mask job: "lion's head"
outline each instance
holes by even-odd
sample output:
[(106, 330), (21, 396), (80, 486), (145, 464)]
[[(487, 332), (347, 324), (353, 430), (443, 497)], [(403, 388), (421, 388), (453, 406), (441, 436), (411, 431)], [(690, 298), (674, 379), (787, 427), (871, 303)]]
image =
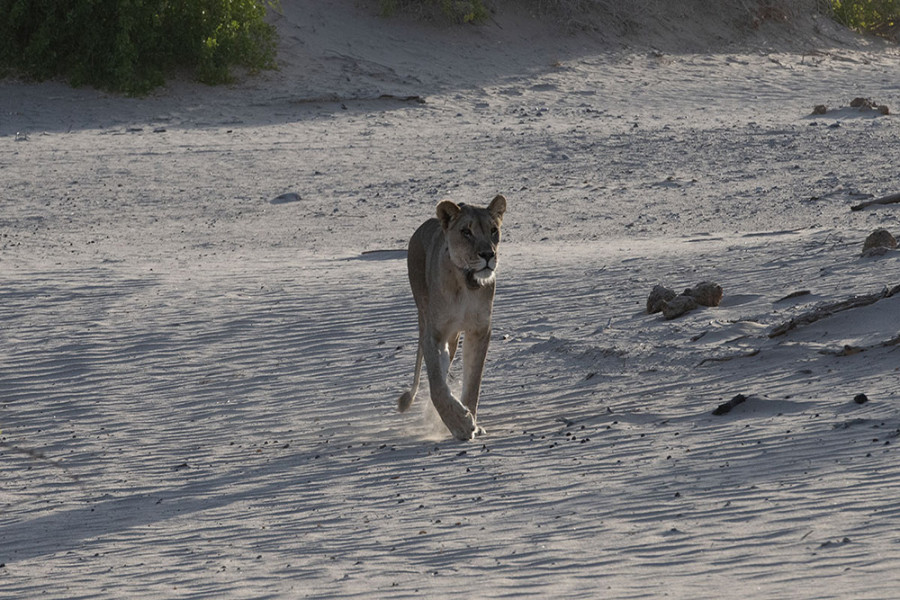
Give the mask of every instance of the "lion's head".
[(450, 256), (452, 263), (465, 272), (467, 283), (472, 287), (479, 287), (493, 282), (497, 263), (497, 251), (501, 235), (500, 229), (503, 215), (506, 209), (506, 198), (498, 194), (486, 209), (463, 204), (456, 204), (450, 201), (442, 201), (437, 207), (437, 212), (448, 246)]

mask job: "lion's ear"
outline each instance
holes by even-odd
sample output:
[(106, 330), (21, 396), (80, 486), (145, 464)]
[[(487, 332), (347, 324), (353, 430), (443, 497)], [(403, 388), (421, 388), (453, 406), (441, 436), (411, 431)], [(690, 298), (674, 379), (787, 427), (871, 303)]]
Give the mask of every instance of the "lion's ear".
[(442, 227), (446, 230), (449, 226), (450, 222), (459, 214), (461, 210), (459, 206), (451, 201), (446, 200), (439, 203), (436, 209), (437, 216), (441, 223)]
[(506, 198), (502, 195), (498, 193), (487, 208), (490, 213), (498, 222), (502, 221), (503, 214), (505, 213), (507, 204)]

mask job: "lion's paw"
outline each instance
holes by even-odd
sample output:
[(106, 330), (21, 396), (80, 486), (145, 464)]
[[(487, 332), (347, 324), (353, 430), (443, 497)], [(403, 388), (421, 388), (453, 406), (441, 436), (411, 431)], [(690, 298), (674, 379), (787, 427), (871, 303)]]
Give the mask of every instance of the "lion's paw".
[(474, 417), (467, 411), (460, 422), (455, 427), (449, 427), (455, 438), (461, 441), (469, 441), (473, 439), (476, 434), (478, 428), (477, 428)]

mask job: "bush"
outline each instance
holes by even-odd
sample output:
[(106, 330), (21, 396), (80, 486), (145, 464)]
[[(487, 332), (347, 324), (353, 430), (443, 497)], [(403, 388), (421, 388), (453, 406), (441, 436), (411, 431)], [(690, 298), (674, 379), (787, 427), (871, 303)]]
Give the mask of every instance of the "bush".
[(139, 95), (163, 83), (165, 74), (176, 68), (188, 67), (199, 80), (211, 84), (230, 81), (232, 66), (242, 66), (252, 70), (274, 67), (276, 36), (274, 29), (264, 21), (266, 5), (256, 0), (0, 0), (0, 67), (38, 79), (63, 76), (74, 85), (90, 84), (102, 88)]
[(888, 37), (896, 38), (898, 26), (900, 22), (900, 0), (830, 0), (831, 8), (834, 17), (838, 22), (855, 29), (869, 32)]
[(380, 11), (382, 16), (392, 16), (399, 12), (410, 12), (424, 18), (438, 19), (440, 18), (447, 19), (454, 23), (465, 24), (472, 24), (484, 22), (489, 18), (489, 11), (485, 6), (482, 0), (379, 0)]

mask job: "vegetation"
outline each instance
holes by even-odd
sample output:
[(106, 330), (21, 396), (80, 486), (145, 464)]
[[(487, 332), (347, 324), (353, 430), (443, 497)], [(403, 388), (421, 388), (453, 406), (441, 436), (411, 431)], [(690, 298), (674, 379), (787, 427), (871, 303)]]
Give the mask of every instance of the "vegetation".
[(253, 70), (275, 67), (276, 33), (264, 20), (267, 2), (261, 0), (0, 0), (0, 69), (39, 79), (62, 76), (75, 85), (87, 84), (132, 94), (143, 93), (163, 83), (165, 74), (177, 68), (188, 68), (201, 81), (212, 84), (230, 81), (232, 67), (240, 66)]
[(900, 32), (900, 0), (830, 0), (831, 8), (834, 18), (839, 22), (847, 26), (858, 30), (865, 31), (891, 38), (896, 41)]
[(424, 18), (436, 19), (445, 19), (457, 24), (472, 24), (484, 22), (489, 18), (490, 14), (482, 0), (379, 0), (380, 11), (382, 16), (392, 16), (398, 12), (409, 12), (414, 13)]
[[(0, 75), (15, 73), (38, 79), (62, 76), (75, 85), (87, 84), (133, 94), (141, 94), (163, 83), (165, 75), (176, 69), (189, 69), (198, 80), (212, 84), (230, 81), (233, 66), (255, 70), (275, 67), (276, 31), (264, 21), (267, 8), (278, 0), (0, 0)], [(849, 27), (900, 41), (900, 0), (822, 0), (836, 20)], [(381, 15), (388, 16), (403, 12), (423, 18), (466, 24), (481, 23), (490, 19), (489, 0), (378, 0)], [(522, 0), (522, 4), (547, 10), (583, 11), (610, 4), (607, 0)], [(618, 3), (618, 12), (641, 6), (639, 1)]]

